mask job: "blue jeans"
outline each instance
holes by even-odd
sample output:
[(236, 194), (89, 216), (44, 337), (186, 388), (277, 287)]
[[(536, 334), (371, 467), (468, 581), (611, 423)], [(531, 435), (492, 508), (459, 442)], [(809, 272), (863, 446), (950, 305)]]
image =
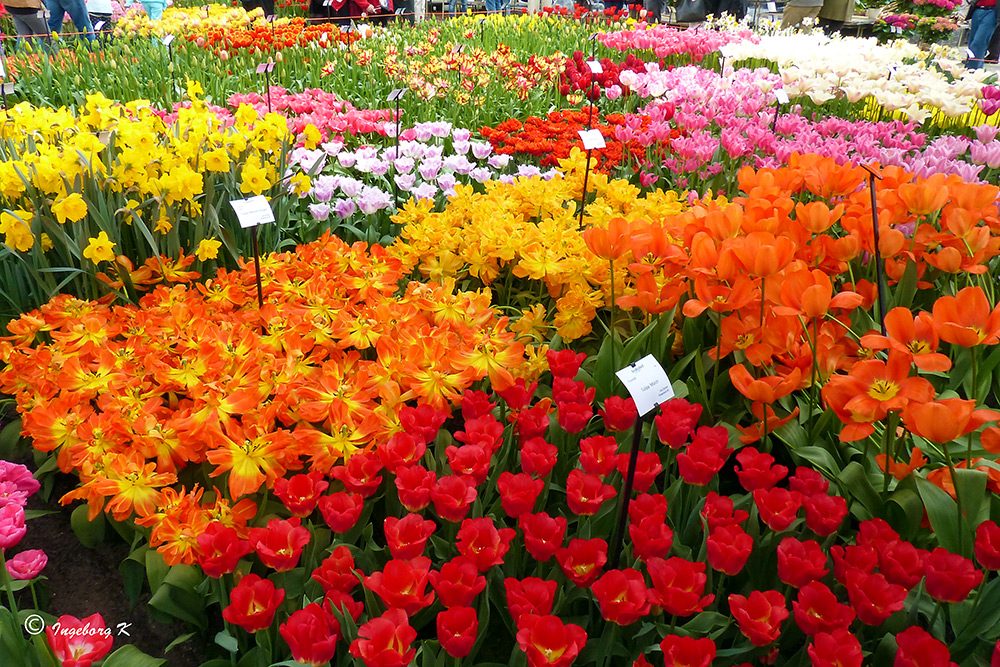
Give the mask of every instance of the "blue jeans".
[(460, 12), (463, 14), (467, 12), (468, 8), (468, 0), (450, 0), (448, 6), (448, 13), (454, 16), (459, 5), (460, 5)]
[(94, 41), (95, 35), (89, 18), (84, 0), (45, 0), (45, 4), (50, 14), (48, 21), (49, 32), (61, 33), (64, 13), (68, 13), (77, 29), (81, 32), (88, 41)]
[(996, 7), (976, 8), (971, 15), (970, 23), (968, 48), (973, 54), (966, 60), (966, 69), (979, 69), (984, 67), (984, 61), (989, 43), (996, 26)]
[(150, 21), (159, 21), (166, 6), (166, 0), (142, 0), (141, 3)]
[(487, 12), (499, 12), (504, 6), (504, 0), (485, 0), (485, 8)]

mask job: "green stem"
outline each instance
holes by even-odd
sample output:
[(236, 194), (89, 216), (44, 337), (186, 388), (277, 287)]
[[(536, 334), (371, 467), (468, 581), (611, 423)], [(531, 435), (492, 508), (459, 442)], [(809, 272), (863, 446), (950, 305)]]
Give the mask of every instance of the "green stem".
[(17, 617), (18, 611), (13, 591), (11, 578), (7, 570), (5, 554), (5, 549), (0, 548), (0, 577), (2, 577), (5, 590), (7, 594), (11, 612)]
[(896, 413), (889, 413), (888, 421), (883, 440), (883, 451), (885, 458), (885, 468), (883, 471), (883, 506), (887, 504), (890, 474), (890, 462), (892, 459), (893, 447), (898, 416)]
[(963, 514), (961, 497), (959, 491), (955, 467), (949, 450), (947, 444), (942, 446), (955, 494), (957, 519), (958, 551), (961, 554), (964, 550), (964, 531), (961, 529)]

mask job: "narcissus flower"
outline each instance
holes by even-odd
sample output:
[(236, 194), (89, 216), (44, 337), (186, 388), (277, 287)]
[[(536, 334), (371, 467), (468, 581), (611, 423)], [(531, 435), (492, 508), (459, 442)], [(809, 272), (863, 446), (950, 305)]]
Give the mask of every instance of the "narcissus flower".
[(214, 239), (202, 239), (199, 244), (195, 254), (198, 259), (202, 262), (217, 258), (218, 256), (218, 252), (221, 246), (221, 241)]
[(106, 232), (101, 231), (96, 238), (91, 237), (88, 244), (83, 253), (85, 258), (89, 259), (96, 265), (103, 261), (114, 261), (115, 255), (113, 250), (116, 244), (111, 242)]
[(55, 202), (52, 206), (52, 212), (56, 215), (57, 221), (61, 224), (68, 222), (76, 222), (83, 219), (88, 214), (88, 206), (80, 194), (74, 192)]

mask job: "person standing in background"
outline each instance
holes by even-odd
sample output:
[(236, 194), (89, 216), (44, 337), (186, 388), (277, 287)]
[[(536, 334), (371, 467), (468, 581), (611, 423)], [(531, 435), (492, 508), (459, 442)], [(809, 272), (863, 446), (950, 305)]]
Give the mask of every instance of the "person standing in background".
[(998, 24), (997, 0), (973, 0), (966, 18), (970, 22), (968, 48), (970, 54), (965, 63), (966, 69), (980, 69), (984, 67), (987, 51), (992, 37)]
[(3, 5), (11, 15), (18, 36), (17, 41), (18, 46), (25, 43), (32, 44), (37, 38), (45, 43), (50, 43), (50, 33), (43, 14), (44, 5), (41, 0), (3, 0)]
[(64, 14), (68, 13), (76, 28), (88, 42), (93, 42), (96, 38), (83, 0), (45, 0), (46, 8), (49, 12), (48, 27), (50, 33), (60, 33), (63, 23)]
[(806, 18), (813, 19), (818, 18), (823, 6), (823, 0), (788, 0), (783, 11), (782, 18), (781, 29), (786, 29), (791, 27), (800, 25)]
[[(243, 8), (249, 13), (254, 9), (260, 7), (263, 11), (265, 17), (275, 14), (274, 4), (274, 0), (241, 0)], [(142, 0), (144, 5), (146, 0)]]
[[(112, 27), (111, 21), (113, 13), (113, 8), (111, 4), (111, 0), (86, 0), (87, 9), (90, 20), (96, 31), (109, 31)], [(101, 22), (103, 24), (99, 30), (97, 27)]]
[(855, 0), (825, 0), (819, 14), (819, 24), (827, 34), (831, 34), (840, 31), (848, 20), (852, 17), (854, 12)]

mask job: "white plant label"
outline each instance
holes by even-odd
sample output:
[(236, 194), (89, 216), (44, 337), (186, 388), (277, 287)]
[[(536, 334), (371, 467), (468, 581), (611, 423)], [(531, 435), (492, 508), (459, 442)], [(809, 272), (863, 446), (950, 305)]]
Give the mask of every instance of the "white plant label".
[(402, 99), (406, 91), (406, 88), (399, 88), (397, 89), (393, 89), (389, 94), (386, 101), (396, 101)]
[(786, 91), (781, 88), (779, 88), (774, 91), (777, 100), (779, 104), (788, 104), (790, 100)]
[(643, 416), (660, 404), (674, 397), (674, 391), (665, 371), (657, 360), (650, 354), (638, 361), (616, 372), (616, 376), (622, 381), (635, 403), (639, 416)]
[(595, 129), (589, 130), (580, 130), (578, 133), (583, 143), (584, 149), (587, 150), (600, 149), (605, 148), (606, 144), (603, 136), (599, 130)]
[(603, 73), (603, 68), (599, 61), (593, 60), (587, 62), (587, 65), (590, 70), (592, 74), (599, 74)]
[(240, 226), (245, 229), (268, 223), (274, 222), (275, 218), (272, 210), (266, 198), (262, 195), (259, 195), (240, 200), (231, 200), (231, 204), (239, 220)]
[(732, 50), (729, 44), (721, 46), (719, 50), (722, 57), (729, 59), (732, 55)]
[(774, 13), (777, 11), (775, 2), (768, 2), (766, 6), (769, 13)]
[(98, 21), (93, 27), (95, 32), (99, 32), (105, 24), (105, 22), (103, 21)]
[(173, 40), (174, 42), (175, 36), (171, 34), (170, 35), (166, 35), (162, 40), (162, 42), (165, 46), (169, 47), (172, 42)]
[(275, 64), (272, 61), (267, 63), (260, 63), (257, 68), (256, 71), (257, 74), (262, 74), (266, 72), (272, 72)]

